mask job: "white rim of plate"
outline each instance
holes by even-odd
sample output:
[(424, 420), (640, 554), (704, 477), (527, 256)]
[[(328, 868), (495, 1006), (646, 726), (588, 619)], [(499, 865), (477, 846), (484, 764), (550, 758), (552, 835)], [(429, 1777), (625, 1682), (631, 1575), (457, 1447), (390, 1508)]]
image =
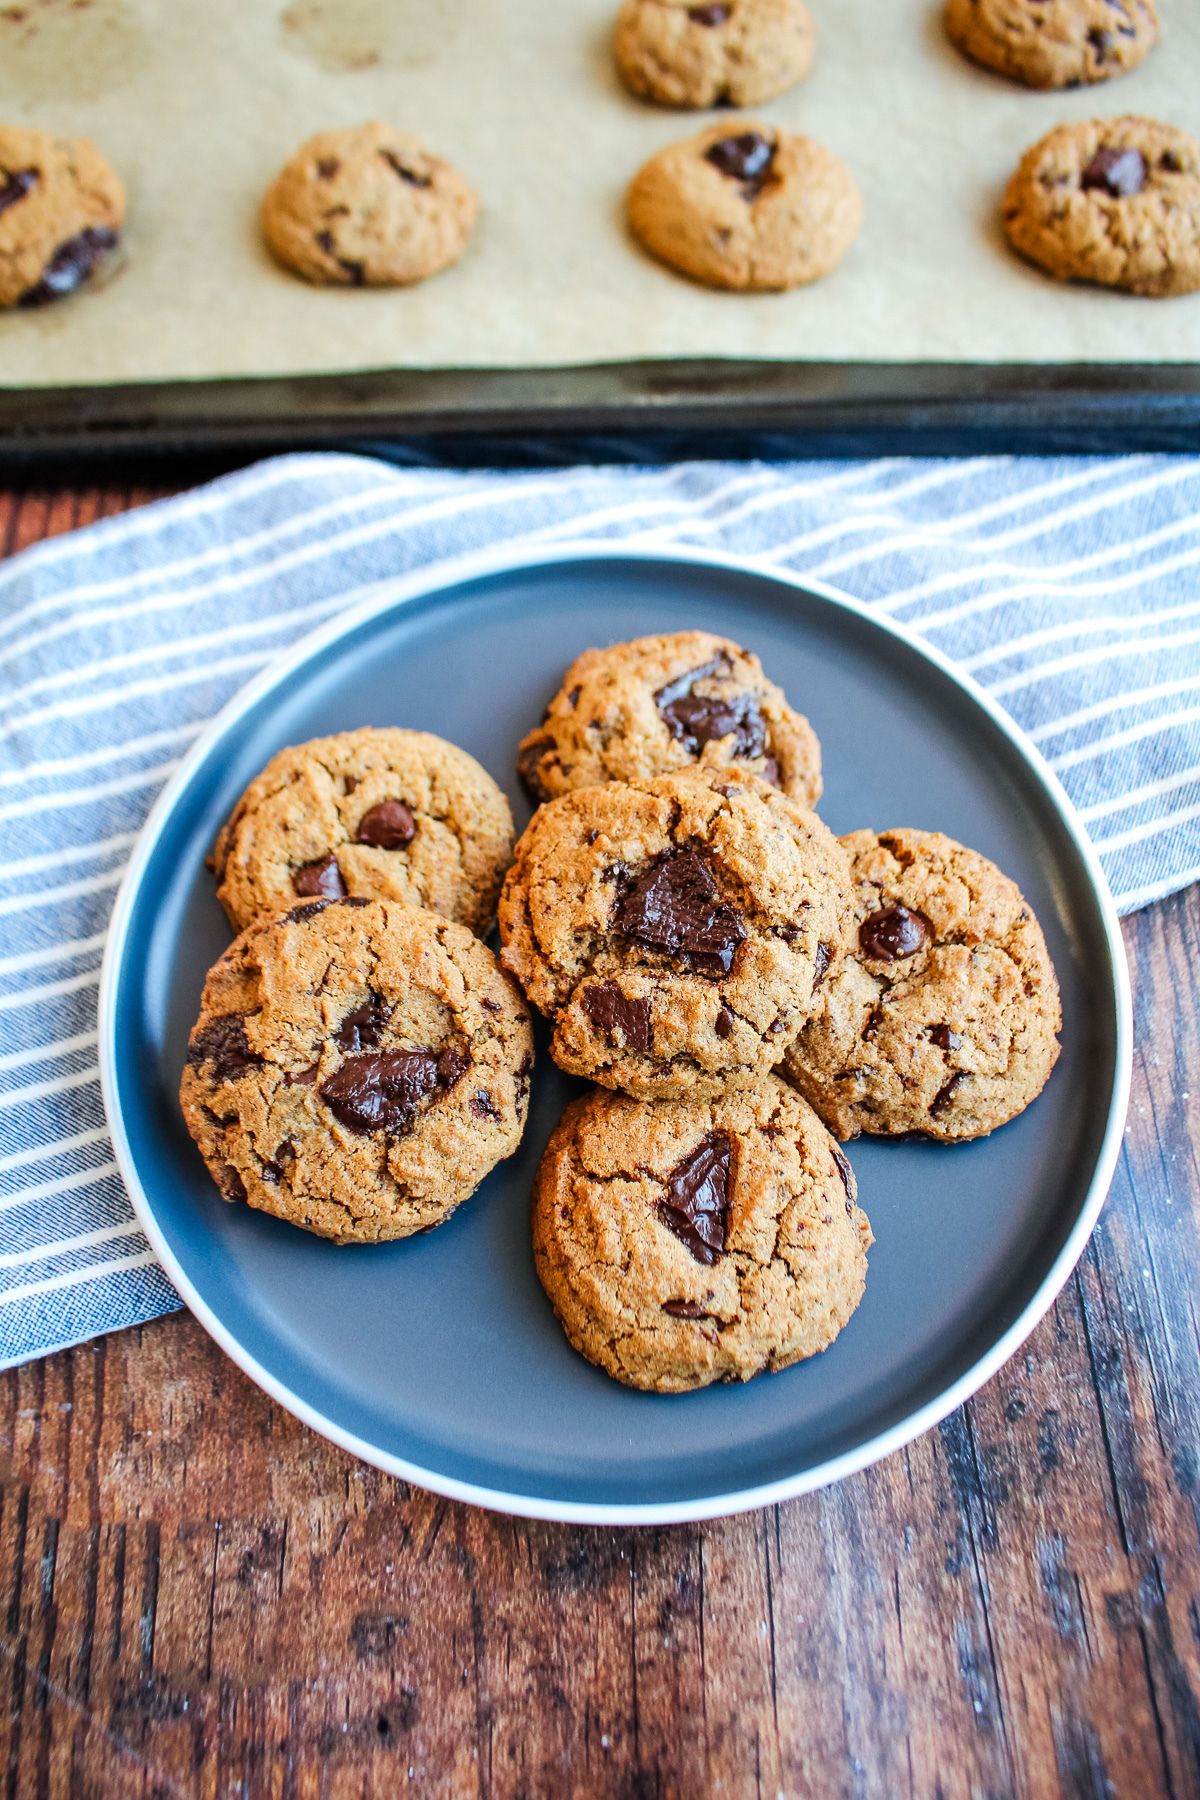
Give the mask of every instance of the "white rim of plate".
[[(1122, 1141), (1132, 1073), (1132, 1008), (1128, 970), (1119, 920), (1099, 859), (1063, 787), (1030, 739), (977, 682), (934, 648), (892, 620), (829, 585), (761, 560), (688, 548), (644, 549), (601, 540), (579, 540), (531, 550), (513, 546), (457, 557), (396, 580), (298, 640), (239, 691), (203, 730), (167, 784), (146, 820), (116, 898), (102, 965), (98, 1001), (99, 1063), (103, 1099), (116, 1160), (137, 1219), (169, 1279), (205, 1330), (254, 1383), (312, 1430), (372, 1466), (441, 1496), (517, 1516), (553, 1522), (619, 1526), (660, 1525), (704, 1520), (769, 1506), (830, 1485), (905, 1447), (964, 1403), (1011, 1358), (1047, 1313), (1081, 1257), (1108, 1193)], [(505, 1492), (443, 1475), (380, 1449), (335, 1423), (256, 1361), (199, 1294), (171, 1252), (140, 1178), (116, 1100), (115, 999), (132, 911), (148, 861), (180, 795), (219, 737), (294, 670), (369, 620), (474, 580), (547, 565), (604, 560), (671, 566), (688, 565), (756, 576), (828, 603), (898, 640), (946, 676), (982, 710), (1016, 750), (1049, 798), (1089, 878), (1108, 946), (1116, 1029), (1114, 1080), (1099, 1155), (1074, 1226), (1029, 1302), (986, 1353), (944, 1390), (902, 1420), (853, 1449), (797, 1474), (747, 1489), (664, 1503), (596, 1504)]]

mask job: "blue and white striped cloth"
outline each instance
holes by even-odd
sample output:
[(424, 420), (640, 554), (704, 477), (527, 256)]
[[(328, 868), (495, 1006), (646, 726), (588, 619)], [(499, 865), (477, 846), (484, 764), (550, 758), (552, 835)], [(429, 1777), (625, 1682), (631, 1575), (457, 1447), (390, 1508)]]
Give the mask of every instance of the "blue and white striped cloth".
[(431, 569), (472, 549), (588, 537), (645, 545), (694, 544), (756, 555), (837, 584), (923, 635), (977, 677), (1016, 716), (1061, 775), (1095, 840), (1120, 908), (1131, 911), (1200, 877), (1200, 459), (1160, 457), (592, 467), (513, 473), (402, 469), (360, 457), (316, 455), (275, 459), (200, 490), (26, 551), (0, 572), (0, 1256), (0, 1367), (163, 1313), (179, 1304), (134, 1222), (111, 1156), (96, 1070), (97, 976), (113, 897), (139, 826), (180, 755), (236, 688), (302, 632), (408, 570)]

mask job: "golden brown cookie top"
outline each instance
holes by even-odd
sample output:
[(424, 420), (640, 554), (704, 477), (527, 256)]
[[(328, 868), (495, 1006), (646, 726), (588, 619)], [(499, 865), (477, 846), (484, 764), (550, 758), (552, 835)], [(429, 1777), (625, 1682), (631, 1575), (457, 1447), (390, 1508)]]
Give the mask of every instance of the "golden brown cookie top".
[(532, 798), (539, 803), (577, 788), (614, 780), (641, 780), (697, 765), (711, 769), (733, 764), (766, 779), (805, 805), (814, 806), (821, 793), (819, 744), (807, 720), (790, 706), (783, 691), (765, 677), (759, 658), (730, 640), (700, 630), (654, 635), (585, 651), (571, 664), (540, 725), (521, 742), (517, 769)]
[(630, 91), (642, 98), (673, 107), (756, 106), (780, 94), (810, 73), (815, 47), (815, 26), (804, 0), (623, 0), (613, 34), (617, 66)]
[(946, 1142), (981, 1137), (1020, 1113), (1041, 1091), (1057, 1060), (1061, 1010), (1057, 980), (1040, 925), (1014, 882), (985, 857), (941, 834), (897, 828), (879, 833), (859, 831), (840, 840), (850, 859), (855, 892), (851, 947), (825, 983), (820, 1008), (804, 1026), (786, 1058), (785, 1071), (839, 1138), (917, 1131)]
[(33, 307), (68, 295), (89, 279), (116, 247), (125, 212), (125, 192), (118, 177), (89, 139), (56, 138), (34, 128), (0, 126), (0, 307)]
[(852, 1314), (863, 1292), (871, 1233), (848, 1162), (807, 1104), (783, 1083), (769, 1076), (758, 1086), (712, 1098), (647, 1101), (596, 1091), (569, 1106), (547, 1145), (535, 1185), (533, 1235), (538, 1274), (573, 1347), (616, 1379), (635, 1387), (673, 1393), (784, 1368), (827, 1347)]
[(286, 910), (305, 898), (353, 895), (393, 899), (439, 912), (485, 934), (494, 922), (497, 894), (512, 853), (513, 825), (509, 803), (491, 776), (466, 752), (433, 734), (405, 729), (364, 727), (285, 749), (276, 755), (249, 785), (217, 839), (212, 858), (221, 902), (236, 930), (265, 914)]
[(1154, 0), (1038, 0), (1038, 5), (1013, 4), (1011, 0), (946, 0), (945, 21), (948, 37), (972, 60), (1025, 85), (1039, 89), (1062, 88), (1103, 81), (1138, 66), (1158, 40), (1159, 23)]

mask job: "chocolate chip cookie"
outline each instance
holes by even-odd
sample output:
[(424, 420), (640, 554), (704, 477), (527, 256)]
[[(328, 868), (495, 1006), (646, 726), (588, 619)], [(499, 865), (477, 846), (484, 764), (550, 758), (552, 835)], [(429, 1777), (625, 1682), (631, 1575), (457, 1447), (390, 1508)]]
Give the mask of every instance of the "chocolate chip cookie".
[(809, 74), (816, 44), (814, 22), (803, 0), (723, 0), (709, 4), (688, 0), (624, 0), (615, 23), (614, 47), (617, 66), (630, 91), (642, 98), (673, 107), (756, 106), (780, 94)]
[(514, 984), (466, 927), (393, 901), (313, 900), (284, 915), (258, 921), (236, 939), (207, 976), (198, 1023), (191, 1033), (180, 1096), (186, 1123), (223, 1195), (339, 1242), (374, 1242), (407, 1236), (440, 1224), (519, 1143), (525, 1124), (533, 1049), (529, 1017)]
[(394, 899), (457, 919), (482, 935), (491, 928), (501, 881), (512, 855), (513, 823), (508, 801), (489, 774), (468, 753), (431, 734), (397, 728), (361, 728), (280, 751), (248, 787), (216, 840), (212, 858), (220, 899), (236, 931), (262, 915), (287, 910), (300, 899), (351, 895)]
[(945, 23), (948, 36), (968, 58), (1034, 89), (1064, 88), (1103, 81), (1138, 66), (1158, 40), (1159, 24), (1154, 0), (1036, 0), (1036, 4), (999, 0), (946, 0)]
[(747, 119), (713, 125), (656, 153), (635, 176), (628, 193), (628, 216), (632, 231), (653, 256), (690, 277), (718, 288), (747, 291), (781, 290), (817, 281), (838, 266), (860, 232), (863, 213), (860, 191), (845, 164), (815, 141)]
[(801, 1030), (786, 1059), (785, 1072), (838, 1137), (916, 1132), (947, 1142), (982, 1137), (1022, 1112), (1039, 1094), (1057, 1061), (1061, 1010), (1057, 981), (1041, 928), (1015, 884), (983, 856), (938, 833), (896, 829), (856, 832), (840, 840), (851, 860), (855, 899), (853, 947), (829, 973), (820, 1008)]
[(280, 263), (310, 282), (327, 285), (374, 286), (404, 285), (422, 281), (457, 261), (465, 249), (477, 217), (479, 199), (452, 164), (430, 153), (418, 136), (375, 122), (356, 128), (323, 132), (308, 140), (285, 165), (265, 195), (261, 216), (267, 243)]
[(34, 307), (68, 295), (92, 277), (117, 246), (125, 212), (125, 193), (120, 180), (90, 140), (57, 138), (30, 127), (0, 127), (0, 307)]
[(768, 1076), (760, 1085), (712, 1100), (641, 1101), (596, 1091), (569, 1106), (549, 1142), (536, 1178), (532, 1238), (538, 1275), (570, 1342), (583, 1356), (626, 1385), (661, 1392), (678, 1392), (782, 1369), (827, 1347), (849, 1320), (863, 1293), (871, 1228), (856, 1199), (856, 1183), (848, 1162), (810, 1108), (778, 1079)]
[(1025, 153), (1005, 192), (1002, 210), (1005, 231), (1014, 249), (1058, 279), (1088, 281), (1150, 297), (1184, 295), (1200, 289), (1200, 144), (1188, 134), (1154, 120), (1131, 116), (1060, 125)]
[(634, 781), (694, 765), (715, 768), (733, 764), (759, 775), (804, 804), (814, 806), (821, 792), (819, 743), (807, 720), (790, 707), (782, 690), (766, 678), (758, 658), (731, 641), (705, 632), (691, 631), (645, 637), (583, 652), (570, 666), (540, 725), (521, 742), (517, 770), (532, 798), (539, 803), (577, 788), (613, 780)]
[(520, 840), (499, 904), (503, 965), (517, 977), (531, 1002), (554, 1021), (553, 1056), (564, 1070), (634, 1094), (708, 1096), (756, 1082), (780, 1060), (807, 1016), (820, 1004), (820, 988), (841, 952), (851, 901), (846, 854), (817, 817), (751, 774), (706, 769), (576, 790), (541, 807)]

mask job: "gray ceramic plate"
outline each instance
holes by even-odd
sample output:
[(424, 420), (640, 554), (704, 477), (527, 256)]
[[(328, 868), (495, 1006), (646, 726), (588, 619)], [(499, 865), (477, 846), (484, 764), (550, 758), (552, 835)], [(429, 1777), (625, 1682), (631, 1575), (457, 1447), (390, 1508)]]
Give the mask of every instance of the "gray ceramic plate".
[[(1102, 1203), (1119, 1147), (1130, 1071), (1128, 986), (1117, 923), (1093, 854), (1046, 766), (982, 694), (933, 655), (844, 598), (727, 560), (579, 547), (517, 562), (490, 555), (376, 597), (309, 638), (255, 681), (204, 734), (154, 809), (117, 902), (101, 990), (101, 1066), (117, 1157), (149, 1239), (189, 1307), (249, 1376), (313, 1427), (378, 1466), (449, 1495), (533, 1516), (601, 1522), (656, 1522), (731, 1512), (810, 1489), (880, 1457), (940, 1419), (991, 1374), (1032, 1329), (1069, 1275)], [(1062, 983), (1065, 1021), (1062, 1061), (1043, 1097), (1020, 1120), (972, 1146), (860, 1141), (850, 1152), (876, 1236), (864, 1302), (830, 1351), (785, 1373), (684, 1397), (641, 1396), (613, 1383), (569, 1350), (535, 1278), (526, 1223), (532, 1172), (572, 1086), (541, 1054), (525, 1145), (444, 1228), (404, 1244), (339, 1249), (219, 1198), (185, 1132), (176, 1101), (179, 1072), (206, 970), (229, 939), (203, 858), (241, 788), (279, 746), (347, 727), (399, 723), (433, 730), (471, 750), (508, 789), (521, 823), (528, 810), (511, 774), (515, 746), (583, 646), (679, 627), (707, 627), (749, 644), (813, 722), (825, 750), (824, 817), (837, 832), (863, 825), (936, 827), (979, 848), (1015, 876), (1042, 919)]]

